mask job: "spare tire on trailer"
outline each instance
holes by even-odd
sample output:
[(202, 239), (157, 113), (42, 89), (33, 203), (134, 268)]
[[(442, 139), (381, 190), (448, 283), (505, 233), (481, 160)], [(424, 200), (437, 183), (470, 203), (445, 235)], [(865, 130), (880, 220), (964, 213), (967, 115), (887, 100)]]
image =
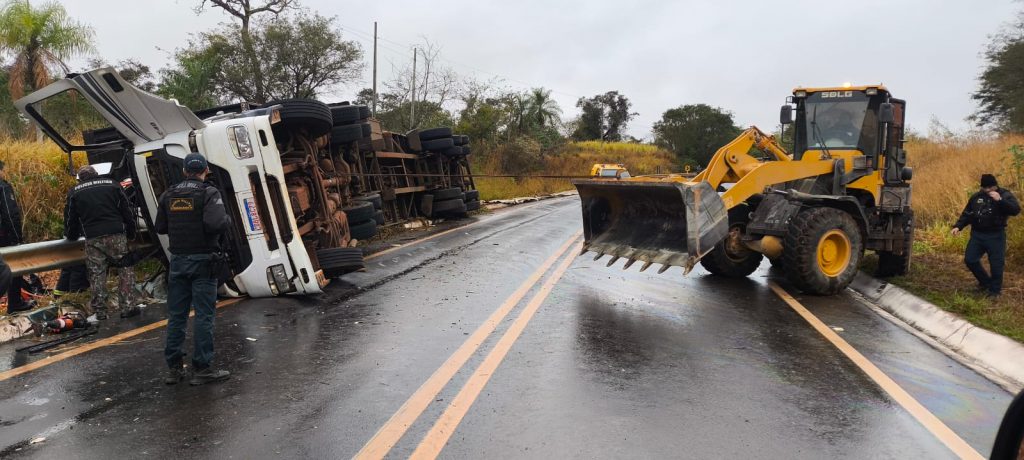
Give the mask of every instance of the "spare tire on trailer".
[(333, 122), (331, 109), (325, 104), (316, 100), (304, 99), (284, 99), (268, 102), (265, 106), (281, 105), (280, 111), (281, 121), (273, 126), (276, 133), (280, 130), (287, 132), (305, 131), (310, 137), (318, 137), (328, 133), (331, 129)]
[(373, 214), (371, 214), (370, 219), (356, 224), (349, 224), (350, 234), (353, 239), (358, 240), (365, 240), (373, 237), (377, 232), (377, 224), (375, 220), (373, 220)]
[(421, 130), (418, 134), (421, 141), (428, 141), (438, 139), (448, 138), (452, 138), (452, 132), (451, 128), (447, 127), (440, 127), (436, 128), (432, 128)]
[(365, 263), (362, 249), (358, 248), (326, 248), (316, 250), (316, 255), (321, 269), (327, 278), (334, 278), (344, 274), (360, 270), (365, 268)]

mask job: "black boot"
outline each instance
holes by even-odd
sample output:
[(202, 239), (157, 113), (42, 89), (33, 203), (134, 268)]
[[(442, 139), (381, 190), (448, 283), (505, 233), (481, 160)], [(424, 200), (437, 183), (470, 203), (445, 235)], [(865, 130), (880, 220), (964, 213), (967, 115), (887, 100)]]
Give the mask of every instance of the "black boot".
[(178, 383), (182, 381), (186, 376), (186, 372), (183, 366), (179, 365), (170, 367), (165, 378), (165, 384), (169, 385), (173, 385)]
[(194, 386), (199, 385), (227, 380), (230, 376), (230, 372), (225, 370), (215, 370), (211, 368), (207, 368), (194, 371), (193, 375), (189, 383)]

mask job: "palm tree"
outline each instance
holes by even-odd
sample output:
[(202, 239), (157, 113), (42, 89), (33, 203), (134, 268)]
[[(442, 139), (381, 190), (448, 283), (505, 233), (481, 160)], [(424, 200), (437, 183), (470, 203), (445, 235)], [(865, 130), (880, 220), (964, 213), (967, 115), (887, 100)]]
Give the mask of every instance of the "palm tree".
[(14, 56), (14, 61), (9, 70), (9, 90), (13, 100), (23, 96), (26, 89), (36, 90), (50, 83), (55, 73), (67, 74), (70, 70), (65, 60), (77, 55), (93, 52), (93, 32), (91, 28), (71, 19), (61, 4), (50, 2), (34, 7), (26, 0), (10, 0), (0, 11), (0, 52)]
[(561, 110), (557, 103), (551, 96), (551, 90), (546, 90), (543, 88), (533, 88), (529, 94), (526, 102), (528, 115), (532, 122), (534, 122), (538, 128), (543, 128), (557, 123), (560, 119)]

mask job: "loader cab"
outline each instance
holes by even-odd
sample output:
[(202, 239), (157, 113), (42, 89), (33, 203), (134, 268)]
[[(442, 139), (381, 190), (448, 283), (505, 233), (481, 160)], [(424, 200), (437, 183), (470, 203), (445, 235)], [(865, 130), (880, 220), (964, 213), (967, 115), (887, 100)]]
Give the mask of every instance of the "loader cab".
[(793, 123), (793, 146), (794, 158), (799, 160), (806, 154), (837, 156), (865, 156), (863, 167), (875, 170), (885, 169), (884, 180), (888, 183), (898, 183), (909, 179), (903, 171), (906, 160), (902, 148), (902, 141), (904, 137), (904, 101), (893, 98), (883, 85), (857, 87), (849, 86), (830, 88), (796, 88), (793, 93), (791, 109), (783, 109), (783, 122), (787, 121), (785, 112), (792, 112), (795, 107), (795, 120), (788, 116)]

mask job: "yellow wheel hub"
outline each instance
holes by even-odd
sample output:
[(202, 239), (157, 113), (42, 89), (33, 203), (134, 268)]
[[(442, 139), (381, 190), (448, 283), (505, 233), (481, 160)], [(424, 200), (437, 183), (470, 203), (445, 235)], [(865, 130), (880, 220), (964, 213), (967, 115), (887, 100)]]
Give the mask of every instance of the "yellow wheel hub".
[(850, 263), (852, 254), (851, 243), (847, 235), (842, 230), (834, 229), (825, 233), (819, 241), (817, 249), (817, 258), (818, 266), (824, 274), (830, 277), (834, 277), (844, 272)]

